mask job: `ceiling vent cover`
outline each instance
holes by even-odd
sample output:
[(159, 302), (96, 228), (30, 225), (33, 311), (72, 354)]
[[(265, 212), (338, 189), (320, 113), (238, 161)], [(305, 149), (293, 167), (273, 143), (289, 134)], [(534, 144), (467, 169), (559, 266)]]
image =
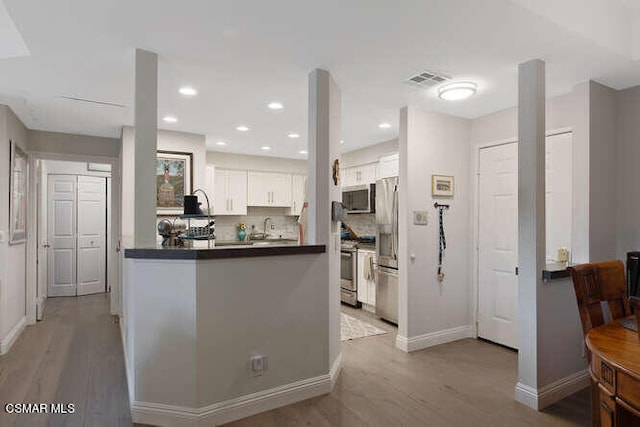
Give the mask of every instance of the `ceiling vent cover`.
[(423, 71), (410, 77), (404, 82), (408, 84), (417, 87), (426, 88), (431, 87), (449, 81), (451, 78), (445, 75), (437, 73), (430, 71)]

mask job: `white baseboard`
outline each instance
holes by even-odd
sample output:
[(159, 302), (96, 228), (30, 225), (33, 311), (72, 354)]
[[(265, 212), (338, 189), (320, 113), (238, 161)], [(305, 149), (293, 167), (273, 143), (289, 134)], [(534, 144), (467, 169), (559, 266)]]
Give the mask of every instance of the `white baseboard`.
[(396, 340), (396, 347), (405, 352), (410, 352), (427, 348), (434, 346), (451, 342), (466, 338), (470, 338), (473, 337), (473, 329), (471, 325), (466, 325), (458, 327), (434, 332), (409, 338), (403, 336), (397, 335)]
[(0, 340), (0, 355), (4, 355), (9, 351), (20, 335), (25, 328), (27, 323), (26, 316), (23, 316), (12, 328), (7, 335), (7, 336)]
[(586, 369), (572, 374), (552, 383), (537, 389), (521, 383), (517, 383), (515, 390), (515, 400), (537, 410), (541, 410), (557, 402), (562, 399), (583, 389), (589, 386), (589, 371)]
[(304, 400), (331, 392), (341, 370), (341, 354), (339, 354), (328, 374), (292, 383), (200, 408), (192, 408), (170, 405), (132, 401), (131, 406), (133, 422), (160, 426), (183, 427), (200, 427), (217, 425), (226, 423)]

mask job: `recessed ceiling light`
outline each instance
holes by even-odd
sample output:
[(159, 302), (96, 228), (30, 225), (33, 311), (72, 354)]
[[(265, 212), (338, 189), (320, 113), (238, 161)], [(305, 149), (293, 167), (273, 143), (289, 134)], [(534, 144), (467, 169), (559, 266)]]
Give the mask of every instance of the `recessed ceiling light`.
[(226, 142), (222, 141), (218, 141), (216, 144), (216, 145), (221, 146), (226, 146), (227, 144)]
[(279, 102), (274, 102), (271, 102), (267, 105), (269, 109), (276, 110), (284, 109), (283, 108), (283, 104)]
[(240, 125), (236, 127), (236, 130), (241, 132), (245, 132), (249, 130), (249, 127), (248, 127), (244, 125)]
[(262, 146), (261, 149), (265, 151), (267, 151), (271, 150), (271, 147), (267, 146)]
[(288, 136), (290, 138), (299, 138), (300, 136), (299, 134), (295, 133), (289, 133)]
[(165, 116), (162, 120), (168, 123), (175, 123), (179, 120), (175, 117), (173, 116)]
[(344, 144), (344, 141), (342, 140), (340, 140), (340, 144)]
[(182, 86), (179, 90), (179, 93), (186, 96), (193, 96), (197, 95), (197, 92), (193, 87), (187, 86), (183, 87)]
[(299, 150), (299, 154), (302, 154), (305, 155), (309, 153), (305, 150), (301, 150), (300, 152)]
[(465, 99), (475, 94), (477, 90), (477, 85), (472, 82), (456, 82), (441, 86), (438, 90), (439, 97), (444, 100), (453, 101)]
[(391, 128), (391, 124), (384, 122), (386, 123), (381, 123), (377, 126), (381, 129), (387, 129)]

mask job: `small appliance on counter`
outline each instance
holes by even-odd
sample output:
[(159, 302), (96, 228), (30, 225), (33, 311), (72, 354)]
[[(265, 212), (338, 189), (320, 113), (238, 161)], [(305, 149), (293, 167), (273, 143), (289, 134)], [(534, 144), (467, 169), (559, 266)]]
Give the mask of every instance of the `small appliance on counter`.
[(185, 247), (185, 241), (179, 236), (188, 229), (184, 222), (174, 220), (173, 222), (167, 219), (164, 219), (159, 222), (157, 227), (159, 235), (163, 237), (162, 246), (165, 247)]

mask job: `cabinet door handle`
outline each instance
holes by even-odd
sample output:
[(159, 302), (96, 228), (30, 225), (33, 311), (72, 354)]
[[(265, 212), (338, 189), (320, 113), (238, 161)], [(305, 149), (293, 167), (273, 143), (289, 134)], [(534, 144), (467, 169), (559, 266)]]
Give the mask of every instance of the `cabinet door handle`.
[(232, 198), (231, 200), (231, 211), (235, 210), (234, 209), (234, 202), (233, 204), (234, 200)]

